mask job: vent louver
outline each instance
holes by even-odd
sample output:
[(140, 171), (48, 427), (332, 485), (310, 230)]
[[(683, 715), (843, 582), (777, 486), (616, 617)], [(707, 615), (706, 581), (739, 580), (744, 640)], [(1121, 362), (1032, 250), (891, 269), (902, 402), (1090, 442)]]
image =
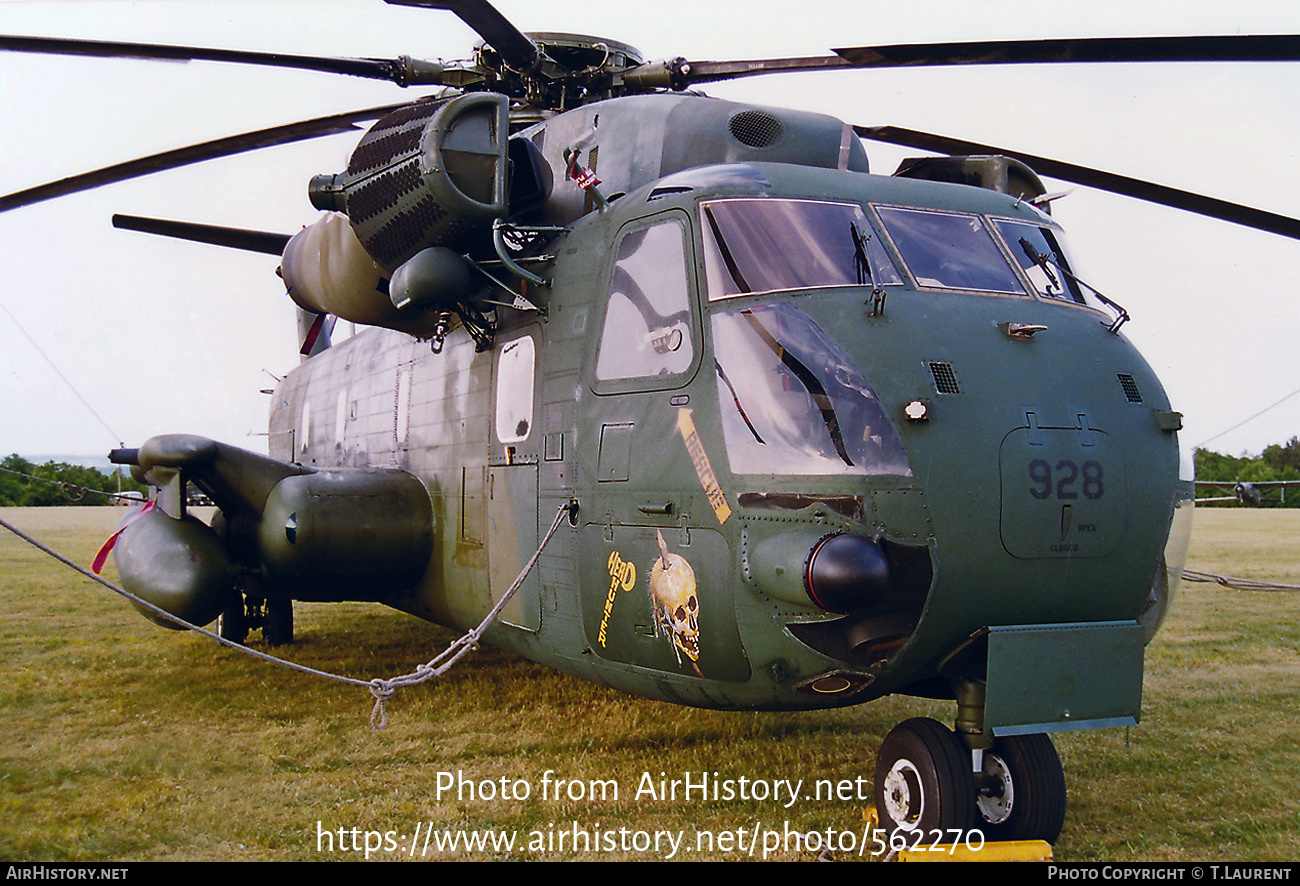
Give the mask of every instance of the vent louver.
[(960, 390), (956, 376), (950, 363), (940, 362), (930, 362), (928, 365), (933, 379), (936, 391), (941, 394), (958, 394)]
[(1117, 376), (1128, 402), (1141, 404), (1143, 400), (1141, 393), (1132, 375), (1120, 372)]

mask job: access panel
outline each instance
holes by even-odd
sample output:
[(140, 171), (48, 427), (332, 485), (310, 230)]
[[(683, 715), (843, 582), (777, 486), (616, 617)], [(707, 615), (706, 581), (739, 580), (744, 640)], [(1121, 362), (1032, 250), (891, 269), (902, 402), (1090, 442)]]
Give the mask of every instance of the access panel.
[(1077, 428), (1038, 427), (1033, 413), (1027, 413), (1027, 426), (1012, 431), (1005, 437), (1000, 452), (1001, 488), (1000, 533), (1003, 546), (1012, 556), (1022, 559), (1101, 557), (1111, 552), (1123, 537), (1127, 526), (1125, 456), (1106, 433), (1091, 428), (1088, 416), (1080, 413)]

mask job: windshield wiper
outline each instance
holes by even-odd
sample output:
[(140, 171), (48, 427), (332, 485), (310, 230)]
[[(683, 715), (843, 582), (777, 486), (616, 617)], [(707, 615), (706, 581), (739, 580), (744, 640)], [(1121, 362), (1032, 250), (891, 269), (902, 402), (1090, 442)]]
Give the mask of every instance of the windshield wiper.
[(1107, 330), (1115, 334), (1123, 324), (1131, 319), (1126, 309), (1068, 270), (1056, 259), (1038, 252), (1025, 237), (1020, 237), (1019, 243), (1028, 258), (1046, 274), (1054, 287), (1061, 288), (1060, 284), (1050, 268), (1053, 266), (1063, 275), (1076, 284), (1088, 289), (1095, 297), (1114, 312), (1115, 318)]
[(1052, 270), (1047, 256), (1037, 252), (1027, 238), (1021, 236), (1019, 243), (1029, 259), (1042, 270), (1049, 280), (1048, 295), (1054, 290), (1064, 296), (1064, 288)]
[(883, 313), (886, 292), (883, 287), (877, 283), (877, 275), (867, 247), (867, 242), (872, 235), (864, 236), (858, 227), (856, 221), (850, 221), (850, 234), (854, 248), (854, 261), (858, 285), (870, 284), (872, 289), (872, 317)]

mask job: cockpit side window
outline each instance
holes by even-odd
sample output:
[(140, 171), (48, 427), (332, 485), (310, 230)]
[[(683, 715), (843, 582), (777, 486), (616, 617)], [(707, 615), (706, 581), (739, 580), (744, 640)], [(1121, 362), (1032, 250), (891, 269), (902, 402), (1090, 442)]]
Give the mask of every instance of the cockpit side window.
[(993, 236), (978, 215), (899, 207), (879, 206), (877, 212), (905, 263), (920, 287), (932, 289), (947, 289), (1006, 294), (1025, 295), (1025, 289)]
[(692, 368), (694, 351), (685, 223), (675, 219), (627, 231), (619, 241), (596, 363), (596, 378), (600, 381), (677, 376)]

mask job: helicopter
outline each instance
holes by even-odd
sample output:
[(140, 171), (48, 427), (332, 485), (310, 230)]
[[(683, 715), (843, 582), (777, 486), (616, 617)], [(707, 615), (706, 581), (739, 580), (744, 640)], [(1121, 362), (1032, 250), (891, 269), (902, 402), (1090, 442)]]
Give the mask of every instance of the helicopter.
[[(1151, 368), (1122, 334), (1127, 312), (1075, 274), (1033, 164), (988, 151), (908, 164), (898, 175), (872, 175), (859, 135), (908, 137), (820, 115), (693, 95), (711, 68), (676, 58), (654, 63), (616, 40), (550, 33), (526, 37), (484, 2), (408, 4), (449, 8), (479, 32), (485, 47), (466, 65), (376, 62), (388, 78), (432, 77), (457, 90), (384, 109), (341, 170), (322, 171), (309, 186), (320, 220), (293, 236), (127, 216), (119, 226), (275, 253), (301, 319), (302, 364), (273, 391), (268, 456), (193, 435), (164, 435), (114, 455), (159, 488), (160, 506), (124, 532), (116, 553), (125, 584), (197, 624), (221, 618), (223, 635), (239, 637), (255, 620), (271, 643), (292, 637), (292, 600), (372, 599), (457, 628), (478, 622), (537, 547), (547, 512), (563, 509), (569, 519), (487, 639), (575, 675), (647, 697), (724, 709), (792, 709), (859, 704), (894, 692), (955, 700), (955, 731), (929, 720), (904, 722), (881, 745), (875, 799), (888, 827), (909, 832), (980, 826), (1004, 839), (1055, 839), (1063, 822), (1066, 785), (1048, 732), (1133, 724), (1139, 717), (1143, 650), (1167, 609), (1193, 494), (1178, 472), (1180, 419)], [(222, 512), (211, 527), (187, 518), (184, 489), (192, 483)], [(336, 344), (326, 334), (331, 315), (376, 328)], [(845, 51), (805, 67), (852, 67), (870, 53)]]

